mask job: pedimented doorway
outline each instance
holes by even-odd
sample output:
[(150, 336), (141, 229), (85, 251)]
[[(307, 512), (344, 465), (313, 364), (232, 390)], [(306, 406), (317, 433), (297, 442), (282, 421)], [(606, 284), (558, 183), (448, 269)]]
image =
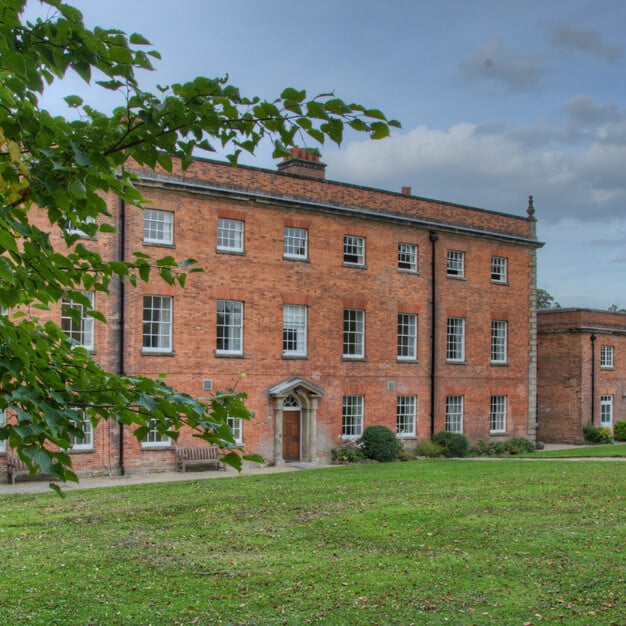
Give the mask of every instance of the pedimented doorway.
[(274, 464), (299, 461), (312, 462), (317, 462), (317, 411), (319, 398), (323, 397), (323, 391), (317, 385), (300, 378), (292, 378), (280, 383), (269, 390), (273, 405), (274, 417)]

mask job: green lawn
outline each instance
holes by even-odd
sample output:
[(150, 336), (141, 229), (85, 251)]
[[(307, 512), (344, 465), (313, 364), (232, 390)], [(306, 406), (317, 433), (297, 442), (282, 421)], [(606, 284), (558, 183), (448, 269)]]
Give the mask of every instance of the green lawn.
[(626, 444), (621, 443), (619, 444), (598, 445), (574, 447), (562, 450), (538, 451), (526, 456), (538, 458), (571, 458), (616, 457), (626, 457)]
[(0, 587), (0, 624), (322, 624), (326, 625), (431, 624), (622, 624), (625, 615), (626, 467), (623, 462), (434, 460), (382, 465), (348, 466), (290, 473), (69, 492), (64, 500), (53, 494), (3, 496), (0, 500), (0, 566), (4, 583)]

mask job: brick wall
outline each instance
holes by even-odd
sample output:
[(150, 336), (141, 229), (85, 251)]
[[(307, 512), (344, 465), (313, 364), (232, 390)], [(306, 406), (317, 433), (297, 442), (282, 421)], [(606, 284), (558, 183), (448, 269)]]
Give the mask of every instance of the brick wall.
[[(539, 348), (538, 353), (538, 400), (539, 414), (538, 439), (547, 442), (565, 442), (574, 443), (582, 441), (584, 425), (593, 421), (596, 426), (600, 426), (601, 396), (611, 396), (613, 400), (613, 422), (626, 419), (626, 403), (624, 397), (626, 390), (626, 315), (585, 309), (556, 309), (540, 311), (538, 317)], [(603, 345), (613, 350), (614, 363), (612, 367), (602, 367), (600, 360)]]
[[(115, 371), (152, 376), (167, 373), (169, 383), (192, 395), (204, 397), (203, 380), (210, 379), (215, 390), (231, 387), (247, 392), (254, 419), (242, 427), (246, 450), (280, 462), (281, 423), (279, 406), (283, 400), (271, 391), (290, 379), (306, 382), (293, 391), (303, 395), (303, 450), (312, 448), (311, 460), (324, 459), (341, 441), (343, 396), (364, 396), (364, 426), (381, 423), (395, 430), (397, 395), (417, 396), (416, 435), (407, 439), (408, 446), (431, 436), (431, 416), (435, 432), (445, 429), (447, 395), (464, 396), (463, 432), (472, 439), (489, 437), (490, 396), (501, 395), (507, 398), (506, 430), (497, 436), (534, 436), (529, 383), (535, 378), (533, 356), (535, 244), (534, 220), (327, 181), (199, 160), (184, 176), (147, 173), (141, 189), (154, 208), (173, 213), (175, 234), (173, 247), (143, 244), (143, 213), (135, 207), (125, 207), (126, 254), (136, 250), (159, 257), (170, 253), (179, 260), (194, 257), (205, 272), (189, 275), (184, 291), (156, 280), (127, 291), (124, 318), (125, 351), (120, 355), (119, 290), (116, 286), (104, 307), (111, 323), (97, 326), (95, 357)], [(173, 351), (168, 354), (147, 354), (142, 348), (143, 295), (173, 297)], [(216, 353), (217, 300), (239, 300), (244, 306), (243, 355), (225, 357)], [(307, 357), (286, 359), (282, 353), (284, 304), (307, 306)], [(119, 425), (102, 425), (96, 434), (96, 453), (74, 455), (76, 469), (119, 467)], [(124, 431), (124, 468), (130, 471), (174, 466), (174, 456), (171, 447), (142, 448), (127, 427)], [(363, 360), (343, 359), (343, 309), (365, 310), (365, 352)], [(407, 362), (397, 360), (397, 314), (408, 313), (417, 315), (417, 359)], [(244, 253), (225, 253), (217, 250), (217, 225), (219, 217), (244, 221)], [(465, 358), (461, 364), (446, 361), (446, 327), (448, 316), (466, 319)], [(284, 226), (308, 230), (308, 259), (292, 260), (283, 257)], [(507, 362), (491, 364), (491, 321), (507, 321)], [(361, 236), (365, 242), (365, 267), (346, 266), (343, 261), (343, 235)], [(398, 271), (398, 242), (414, 244), (418, 247), (418, 272)], [(447, 277), (446, 266), (448, 249), (464, 252), (465, 276)], [(105, 234), (89, 244), (109, 255), (119, 255), (118, 238)], [(507, 281), (499, 283), (491, 279), (491, 257), (507, 259)], [(435, 399), (431, 399), (432, 334), (436, 336)], [(436, 319), (432, 321), (433, 251)], [(119, 200), (109, 198), (112, 213), (119, 219)], [(189, 433), (181, 433), (181, 445), (197, 443)], [(307, 385), (321, 392), (307, 404)], [(340, 211), (342, 207), (365, 209), (366, 213)], [(399, 221), (396, 216), (413, 216), (417, 222)], [(304, 443), (306, 427), (315, 431)]]

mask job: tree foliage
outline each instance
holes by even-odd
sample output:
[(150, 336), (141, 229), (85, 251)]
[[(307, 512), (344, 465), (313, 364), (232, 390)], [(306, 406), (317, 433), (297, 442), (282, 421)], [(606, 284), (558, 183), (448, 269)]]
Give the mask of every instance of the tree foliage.
[(561, 306), (550, 293), (545, 290), (541, 288), (537, 288), (537, 309), (560, 309)]
[[(130, 161), (141, 166), (172, 169), (174, 159), (187, 168), (195, 152), (226, 148), (234, 165), (242, 151), (253, 154), (262, 140), (273, 141), (275, 157), (285, 156), (296, 141), (341, 142), (345, 128), (361, 131), (376, 139), (387, 136), (391, 127), (400, 125), (378, 110), (347, 103), (330, 93), (308, 98), (306, 91), (288, 87), (273, 101), (245, 97), (225, 78), (203, 78), (159, 88), (157, 94), (143, 90), (137, 80), (137, 70), (153, 70), (152, 62), (160, 57), (145, 37), (111, 28), (86, 28), (79, 10), (59, 0), (41, 0), (47, 17), (28, 20), (24, 17), (26, 0), (2, 0), (0, 14), (0, 305), (11, 313), (0, 317), (0, 409), (9, 409), (16, 419), (0, 429), (0, 436), (31, 466), (62, 479), (76, 479), (66, 450), (72, 436), (82, 433), (80, 407), (86, 407), (93, 424), (104, 418), (135, 426), (140, 438), (151, 420), (157, 420), (158, 430), (175, 438), (179, 429), (186, 424), (207, 441), (235, 448), (225, 416), (248, 417), (241, 393), (217, 393), (207, 405), (172, 389), (163, 381), (105, 371), (92, 360), (88, 352), (73, 345), (55, 323), (39, 321), (31, 312), (51, 307), (65, 296), (81, 302), (83, 289), (107, 293), (117, 278), (135, 284), (156, 274), (170, 284), (184, 284), (185, 272), (194, 270), (193, 259), (181, 264), (171, 257), (155, 261), (143, 255), (121, 262), (103, 258), (77, 237), (76, 228), (92, 238), (99, 232), (114, 232), (104, 195), (113, 194), (131, 205), (142, 207), (142, 198), (125, 166)], [(71, 118), (53, 115), (40, 104), (47, 87), (62, 79), (71, 71), (95, 88), (116, 93), (120, 104), (108, 113), (100, 110), (69, 93), (64, 100), (75, 113)], [(47, 229), (37, 228), (33, 215), (43, 211), (51, 228), (61, 229), (68, 249), (54, 249)], [(235, 452), (225, 459), (237, 467), (242, 460)], [(104, 318), (85, 301), (89, 315)]]

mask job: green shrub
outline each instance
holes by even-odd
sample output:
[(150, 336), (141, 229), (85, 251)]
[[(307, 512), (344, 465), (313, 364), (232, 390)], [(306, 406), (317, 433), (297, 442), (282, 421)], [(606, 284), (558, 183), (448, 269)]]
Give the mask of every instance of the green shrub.
[(363, 452), (355, 443), (347, 442), (340, 447), (332, 450), (331, 451), (332, 462), (336, 464), (353, 463), (361, 463), (365, 458)]
[(531, 441), (522, 437), (515, 437), (507, 441), (507, 445), (511, 454), (522, 453), (530, 453), (536, 450), (535, 444)]
[(401, 446), (394, 433), (388, 427), (380, 425), (375, 425), (366, 427), (362, 435), (360, 445), (363, 452), (366, 458), (382, 462), (389, 462), (397, 459)]
[(436, 444), (440, 445), (443, 449), (443, 455), (447, 457), (464, 457), (468, 455), (469, 449), (469, 443), (467, 439), (463, 434), (449, 432), (445, 430), (434, 435), (433, 440)]
[(615, 422), (614, 429), (614, 439), (617, 441), (626, 441), (626, 421), (621, 421)]
[(411, 461), (416, 459), (415, 454), (414, 452), (403, 447), (399, 450), (398, 455), (398, 459), (401, 461)]
[(604, 444), (608, 443), (612, 443), (612, 432), (610, 428), (606, 427), (599, 427), (598, 431), (599, 433), (599, 442)]
[(418, 443), (415, 449), (415, 455), (418, 457), (437, 458), (443, 454), (443, 447), (429, 440), (425, 440)]

